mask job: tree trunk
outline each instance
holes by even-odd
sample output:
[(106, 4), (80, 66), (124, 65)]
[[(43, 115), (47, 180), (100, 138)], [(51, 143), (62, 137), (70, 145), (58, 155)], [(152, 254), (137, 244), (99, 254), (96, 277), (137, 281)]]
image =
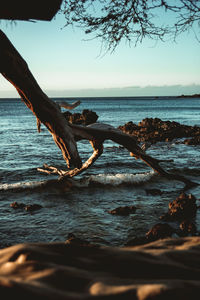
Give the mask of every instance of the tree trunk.
[(15, 87), (23, 101), (36, 117), (38, 121), (38, 128), (40, 127), (40, 123), (43, 123), (48, 129), (52, 135), (55, 142), (61, 150), (64, 158), (68, 166), (73, 165), (79, 169), (82, 165), (74, 138), (72, 130), (68, 125), (68, 123), (62, 114), (58, 105), (48, 98), (39, 86), (29, 69), (27, 64), (11, 43), (4, 33), (0, 29), (0, 71), (5, 78)]

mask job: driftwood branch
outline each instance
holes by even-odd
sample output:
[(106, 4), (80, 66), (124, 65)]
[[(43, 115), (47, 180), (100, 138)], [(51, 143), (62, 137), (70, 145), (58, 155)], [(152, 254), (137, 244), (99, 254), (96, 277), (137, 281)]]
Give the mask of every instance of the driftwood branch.
[(68, 123), (62, 114), (58, 105), (48, 98), (39, 86), (29, 69), (27, 64), (3, 32), (0, 29), (0, 72), (16, 89), (22, 100), (33, 113), (37, 119), (38, 130), (40, 130), (40, 124), (43, 123), (49, 130), (55, 142), (61, 150), (64, 158), (66, 161), (68, 166), (73, 165), (79, 169), (82, 165), (74, 138), (72, 130), (68, 125)]
[(62, 179), (70, 177), (73, 177), (81, 173), (90, 167), (100, 156), (103, 152), (103, 143), (100, 142), (95, 140), (91, 140), (90, 142), (94, 150), (93, 153), (87, 161), (83, 164), (81, 168), (74, 168), (73, 170), (67, 171), (61, 170), (53, 166), (50, 166), (46, 164), (43, 165), (43, 168), (37, 168), (38, 171), (49, 174), (56, 174), (62, 177), (60, 178)]
[(71, 110), (80, 105), (81, 101), (79, 100), (71, 104), (67, 103), (69, 102), (63, 101), (57, 101), (56, 103), (61, 107), (65, 108), (66, 109), (70, 109)]
[[(99, 123), (95, 123), (86, 127), (72, 124), (70, 126), (77, 141), (84, 139), (89, 140), (93, 147), (94, 151), (91, 157), (83, 164), (81, 168), (76, 168), (72, 170), (68, 171), (59, 170), (55, 171), (55, 167), (52, 173), (51, 170), (52, 167), (48, 167), (51, 174), (56, 173), (62, 176), (61, 180), (66, 178), (75, 176), (79, 174), (91, 166), (94, 162), (103, 152), (103, 144), (105, 140), (110, 140), (121, 145), (130, 151), (130, 155), (137, 159), (141, 159), (155, 171), (162, 176), (171, 180), (176, 180), (185, 183), (187, 189), (188, 188), (197, 185), (191, 181), (183, 176), (169, 173), (160, 166), (160, 162), (163, 162), (163, 160), (158, 160), (146, 154), (137, 144), (135, 138), (129, 135), (124, 133), (117, 129), (109, 125)], [(46, 172), (45, 170), (42, 171)]]

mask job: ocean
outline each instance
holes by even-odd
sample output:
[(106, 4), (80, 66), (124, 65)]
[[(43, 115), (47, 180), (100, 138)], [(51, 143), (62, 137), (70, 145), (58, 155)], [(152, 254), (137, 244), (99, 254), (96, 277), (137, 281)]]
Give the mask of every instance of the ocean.
[[(31, 111), (18, 99), (0, 99), (0, 248), (19, 243), (34, 242), (48, 242), (65, 241), (70, 233), (94, 243), (103, 245), (122, 246), (129, 240), (145, 234), (154, 224), (160, 222), (159, 217), (168, 211), (168, 203), (176, 198), (182, 190), (183, 184), (177, 181), (170, 181), (158, 175), (144, 163), (131, 157), (127, 150), (110, 141), (105, 142), (104, 152), (92, 167), (72, 180), (72, 187), (55, 188), (54, 186), (42, 187), (42, 182), (55, 178), (56, 176), (43, 174), (37, 171), (37, 167), (42, 167), (44, 163), (66, 169), (67, 167), (60, 151), (56, 145), (47, 129), (42, 124), (41, 133), (37, 133), (36, 120)], [(106, 123), (117, 127), (131, 121), (136, 124), (145, 118), (159, 118), (163, 120), (177, 121), (182, 124), (200, 126), (200, 99), (196, 98), (191, 99), (167, 97), (131, 97), (107, 98), (80, 98), (81, 104), (72, 112), (82, 112), (83, 108), (95, 111), (99, 117), (98, 122)], [(200, 184), (200, 146), (188, 146), (174, 140), (170, 142), (161, 142), (154, 144), (147, 150), (147, 154), (159, 159), (164, 159), (162, 166), (170, 172), (175, 172), (185, 176)], [(128, 216), (117, 216), (109, 214), (108, 211), (120, 206), (126, 206), (133, 205), (137, 208), (135, 213)], [(78, 147), (82, 161), (86, 160), (92, 153), (92, 149), (88, 141), (79, 141)], [(15, 201), (26, 205), (33, 204), (40, 204), (42, 208), (33, 212), (26, 211), (22, 209), (14, 209), (9, 205)], [(164, 193), (155, 196), (147, 195), (146, 189), (159, 189)], [(187, 192), (193, 194), (198, 200), (200, 197), (200, 187), (196, 186)], [(198, 209), (194, 222), (200, 231), (200, 214)], [(67, 98), (67, 102), (74, 102), (74, 99)], [(173, 222), (172, 226), (179, 226)]]

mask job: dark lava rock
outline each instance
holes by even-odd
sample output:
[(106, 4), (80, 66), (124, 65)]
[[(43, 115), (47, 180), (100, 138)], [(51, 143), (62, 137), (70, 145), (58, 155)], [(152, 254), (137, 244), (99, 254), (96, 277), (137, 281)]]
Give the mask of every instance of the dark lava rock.
[(162, 195), (163, 193), (161, 190), (157, 189), (145, 189), (147, 195), (151, 195), (154, 196), (158, 195)]
[(159, 239), (163, 239), (169, 237), (173, 236), (172, 235), (175, 231), (169, 224), (163, 223), (159, 223), (155, 225), (146, 233), (146, 238), (150, 241), (158, 240)]
[(188, 220), (184, 220), (180, 225), (181, 235), (187, 236), (188, 235), (195, 235), (197, 231), (196, 228), (195, 224), (192, 222)]
[(86, 109), (82, 111), (82, 118), (84, 122), (85, 125), (88, 125), (96, 122), (98, 118), (98, 115), (96, 114), (97, 113), (90, 110), (86, 110)]
[(168, 211), (165, 215), (160, 217), (160, 219), (165, 220), (173, 221), (178, 220), (186, 220), (191, 218), (195, 216), (197, 208), (196, 202), (196, 198), (191, 194), (188, 195), (184, 193), (181, 193), (176, 199), (169, 203), (169, 207)]
[(108, 211), (110, 214), (122, 216), (128, 216), (130, 214), (135, 213), (136, 207), (134, 206), (125, 206), (123, 207), (119, 207), (115, 209)]
[(11, 207), (15, 209), (25, 209), (23, 210), (29, 211), (31, 212), (42, 208), (42, 206), (38, 204), (34, 204), (26, 205), (23, 203), (14, 202), (10, 204), (10, 208)]
[(88, 125), (96, 122), (98, 118), (98, 115), (94, 112), (90, 110), (84, 109), (81, 114), (79, 113), (75, 113), (73, 114), (68, 111), (64, 112), (63, 114), (69, 123), (75, 124)]
[(25, 204), (23, 203), (14, 202), (10, 204), (10, 208), (11, 207), (15, 209), (21, 209), (25, 207)]
[(197, 146), (195, 145), (200, 145), (200, 136), (195, 136), (197, 137), (192, 137), (194, 138), (184, 140), (184, 144), (188, 145), (192, 145)]
[(165, 238), (173, 236), (171, 235), (176, 231), (171, 226), (165, 223), (159, 223), (155, 225), (146, 233), (146, 236), (142, 236), (136, 237), (128, 241), (124, 246), (136, 246), (146, 244), (153, 241), (160, 239), (164, 239)]
[(25, 210), (30, 212), (41, 209), (43, 207), (41, 205), (37, 204), (32, 204), (30, 205), (26, 205), (24, 208)]
[(161, 141), (171, 141), (176, 138), (193, 137), (200, 136), (200, 127), (196, 126), (193, 126), (183, 125), (177, 122), (171, 121), (162, 121), (161, 119), (157, 118), (146, 118), (137, 124), (139, 125), (137, 125), (132, 122), (129, 122), (122, 126), (117, 127), (124, 132), (133, 136), (137, 139), (138, 143), (143, 142), (149, 142), (152, 144)]

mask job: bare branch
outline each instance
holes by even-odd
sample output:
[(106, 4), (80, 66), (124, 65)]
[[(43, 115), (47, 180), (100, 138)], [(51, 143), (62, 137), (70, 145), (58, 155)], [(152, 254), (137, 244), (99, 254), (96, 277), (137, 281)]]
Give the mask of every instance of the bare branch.
[[(187, 189), (188, 188), (197, 185), (188, 179), (183, 176), (169, 173), (160, 166), (160, 162), (163, 162), (152, 157), (148, 155), (138, 146), (134, 137), (130, 135), (124, 133), (110, 125), (99, 123), (89, 125), (88, 127), (70, 124), (70, 126), (72, 129), (76, 140), (83, 140), (81, 139), (89, 140), (93, 147), (94, 151), (91, 157), (83, 164), (81, 168), (76, 168), (72, 170), (68, 171), (59, 170), (54, 167), (48, 167), (44, 170), (39, 169), (39, 171), (43, 171), (47, 173), (61, 175), (61, 180), (65, 180), (66, 178), (73, 177), (81, 173), (90, 167), (99, 157), (103, 152), (103, 144), (105, 140), (111, 140), (123, 146), (130, 151), (130, 155), (138, 159), (138, 158), (142, 160), (154, 170), (159, 174), (170, 180), (176, 180), (185, 183)], [(48, 171), (45, 170), (48, 169)]]
[(71, 104), (67, 103), (69, 102), (63, 101), (57, 101), (56, 103), (61, 107), (65, 108), (66, 109), (70, 109), (71, 110), (80, 105), (81, 101), (79, 100)]
[[(72, 25), (83, 28), (86, 34), (102, 40), (106, 48), (112, 51), (123, 40), (132, 41), (135, 45), (139, 42), (142, 42), (144, 38), (148, 38), (156, 40), (165, 40), (171, 38), (175, 39), (180, 34), (186, 30), (189, 30), (193, 28), (195, 24), (199, 27), (200, 15), (200, 1), (194, 0), (179, 0), (175, 1), (165, 0), (150, 0), (146, 1), (142, 0), (100, 0), (96, 1), (92, 0), (64, 0), (61, 8), (61, 12), (64, 13), (66, 20), (66, 26)], [(166, 16), (165, 24), (161, 18), (160, 22), (157, 17), (164, 13)], [(167, 18), (168, 14), (170, 18)]]

